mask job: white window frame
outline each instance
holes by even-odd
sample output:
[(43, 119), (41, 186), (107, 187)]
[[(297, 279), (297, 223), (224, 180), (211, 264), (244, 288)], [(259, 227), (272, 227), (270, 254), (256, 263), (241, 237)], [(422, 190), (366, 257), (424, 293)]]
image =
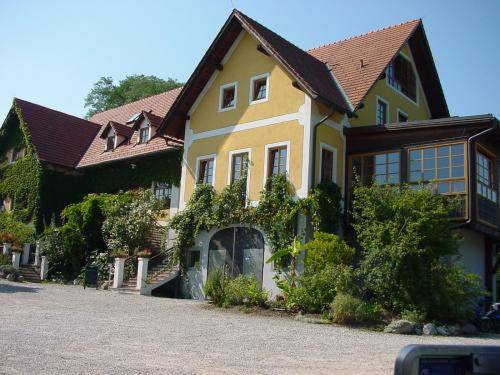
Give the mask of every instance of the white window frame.
[[(150, 124), (146, 121), (144, 121), (139, 128), (138, 136), (138, 140), (137, 143), (140, 144), (144, 144), (148, 143), (151, 139), (152, 128)], [(146, 129), (144, 128), (148, 128), (148, 137), (146, 141), (147, 142), (142, 143), (141, 140), (140, 133), (142, 129)]]
[[(413, 59), (409, 57), (405, 54), (402, 52), (398, 53), (411, 64), (416, 80), (415, 79), (416, 85), (416, 99), (414, 100), (409, 97), (400, 90), (395, 87), (389, 83), (389, 80), (387, 72), (388, 70), (388, 66), (385, 71), (386, 73), (386, 77), (385, 79), (386, 85), (396, 92), (402, 96), (414, 105), (419, 106), (419, 92), (420, 82), (415, 65)], [(396, 58), (398, 56), (397, 55), (391, 60), (390, 64), (392, 64)]]
[[(381, 97), (377, 95), (376, 97), (375, 114), (375, 121), (376, 125), (381, 126), (385, 125), (390, 123), (390, 109), (389, 102)], [(383, 102), (386, 104), (387, 108), (386, 114), (387, 116), (387, 122), (384, 124), (379, 124), (378, 121), (378, 103), (379, 101)]]
[(266, 144), (264, 149), (265, 155), (264, 160), (264, 164), (263, 187), (265, 188), (268, 176), (269, 154), (269, 150), (273, 148), (282, 146), (286, 146), (287, 151), (286, 168), (286, 172), (289, 178), (290, 171), (289, 167), (290, 163), (290, 153), (291, 147), (289, 139), (288, 141), (284, 141), (270, 144)]
[(407, 118), (407, 122), (409, 121), (409, 117), (407, 113), (399, 108), (397, 108), (397, 123), (403, 124), (406, 122), (399, 122), (399, 115), (401, 114)]
[[(219, 95), (219, 102), (218, 111), (220, 112), (224, 112), (228, 111), (233, 110), (235, 109), (237, 105), (238, 91), (238, 82), (236, 81), (231, 83), (230, 83), (220, 86)], [(223, 100), (223, 93), (226, 88), (231, 88), (229, 87), (234, 87), (235, 96), (234, 99), (234, 106), (225, 108), (222, 108)]]
[(247, 153), (248, 155), (248, 168), (247, 172), (246, 191), (246, 196), (248, 199), (249, 195), (250, 182), (251, 164), (252, 160), (251, 157), (251, 153), (252, 149), (250, 148), (244, 148), (246, 149), (230, 150), (228, 156), (228, 172), (227, 185), (231, 185), (231, 180), (233, 164), (232, 161), (233, 155), (241, 154), (243, 153)]
[(322, 170), (323, 154), (322, 150), (324, 149), (329, 151), (333, 153), (332, 174), (332, 182), (337, 183), (337, 162), (338, 164), (337, 155), (337, 149), (334, 147), (326, 143), (322, 142), (320, 142), (320, 154), (319, 175), (319, 182), (323, 181), (322, 180)]
[(199, 168), (200, 162), (205, 160), (212, 159), (213, 159), (214, 163), (213, 168), (213, 176), (211, 185), (214, 187), (215, 186), (216, 174), (216, 163), (217, 157), (216, 159), (216, 154), (210, 154), (208, 155), (203, 155), (196, 158), (195, 172), (194, 181), (194, 186), (198, 185)]
[[(260, 103), (267, 102), (269, 97), (269, 73), (266, 73), (251, 77), (250, 81), (249, 100), (249, 105), (259, 104)], [(254, 81), (262, 79), (265, 78), (266, 80), (266, 97), (262, 99), (257, 100), (253, 100), (254, 92)]]

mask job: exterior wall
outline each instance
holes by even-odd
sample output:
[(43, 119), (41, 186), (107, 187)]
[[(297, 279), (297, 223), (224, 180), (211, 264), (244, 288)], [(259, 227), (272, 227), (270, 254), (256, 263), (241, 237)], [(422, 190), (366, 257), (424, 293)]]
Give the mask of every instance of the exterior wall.
[(462, 257), (459, 261), (463, 264), (466, 270), (477, 274), (481, 277), (484, 286), (485, 274), (485, 239), (483, 234), (467, 229), (462, 229), (461, 232), (463, 239), (459, 247), (459, 252)]
[[(397, 110), (399, 109), (406, 113), (409, 121), (421, 120), (430, 118), (430, 113), (428, 109), (427, 102), (419, 79), (417, 74), (417, 104), (396, 90), (388, 84), (387, 79), (380, 80), (372, 87), (363, 101), (364, 107), (356, 111), (358, 118), (354, 118), (350, 119), (350, 125), (355, 126), (372, 125), (376, 124), (376, 110), (377, 96), (389, 103), (388, 111), (389, 113), (388, 123), (393, 123), (397, 122)], [(402, 54), (406, 57), (413, 63), (411, 52), (409, 46), (405, 45), (402, 50)]]

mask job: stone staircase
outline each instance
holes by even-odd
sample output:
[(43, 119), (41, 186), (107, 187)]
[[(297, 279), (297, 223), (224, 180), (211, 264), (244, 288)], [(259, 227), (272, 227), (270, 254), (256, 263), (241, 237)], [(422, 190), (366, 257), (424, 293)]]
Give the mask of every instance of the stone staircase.
[(176, 278), (179, 274), (179, 269), (178, 265), (172, 266), (168, 257), (167, 256), (164, 260), (156, 264), (148, 269), (146, 285), (140, 292), (137, 288), (137, 276), (124, 281), (121, 288), (111, 288), (112, 290), (120, 293), (150, 295), (153, 290), (163, 285)]
[(19, 272), (22, 277), (23, 275), (24, 281), (34, 283), (41, 283), (40, 273), (37, 268), (31, 265), (21, 265), (19, 269)]

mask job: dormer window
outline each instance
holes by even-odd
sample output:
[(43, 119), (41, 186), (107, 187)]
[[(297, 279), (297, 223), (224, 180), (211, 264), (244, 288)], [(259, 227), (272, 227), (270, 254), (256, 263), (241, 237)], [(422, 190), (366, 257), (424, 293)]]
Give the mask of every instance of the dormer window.
[(227, 111), (235, 108), (237, 99), (237, 82), (225, 85), (221, 86), (220, 90), (219, 105), (219, 111)]
[(139, 131), (139, 143), (146, 143), (149, 141), (150, 135), (150, 126), (148, 125), (144, 125), (146, 126), (141, 127)]
[(106, 151), (113, 150), (115, 147), (116, 136), (113, 131), (112, 133), (108, 134), (106, 146)]
[(386, 71), (387, 83), (392, 87), (414, 102), (417, 103), (416, 75), (411, 62), (400, 54), (390, 63)]

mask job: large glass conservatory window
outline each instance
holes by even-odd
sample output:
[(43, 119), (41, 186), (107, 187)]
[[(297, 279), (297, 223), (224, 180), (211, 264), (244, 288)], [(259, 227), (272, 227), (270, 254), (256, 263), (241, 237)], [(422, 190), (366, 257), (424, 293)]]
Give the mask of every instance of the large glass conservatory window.
[(482, 153), (478, 151), (476, 154), (477, 187), (477, 193), (481, 196), (487, 199), (496, 203), (497, 199), (493, 162), (489, 157)]
[(368, 185), (374, 182), (381, 184), (394, 184), (400, 182), (400, 159), (399, 152), (388, 152), (386, 153), (382, 153), (356, 156), (352, 158), (352, 171), (353, 177), (358, 178), (363, 185)]
[(245, 275), (249, 276), (253, 274), (259, 283), (262, 283), (264, 259), (264, 240), (262, 234), (255, 229), (242, 227), (236, 227), (232, 228), (226, 228), (221, 230), (214, 234), (210, 241), (209, 246), (208, 276), (217, 269), (224, 267), (232, 276)]

